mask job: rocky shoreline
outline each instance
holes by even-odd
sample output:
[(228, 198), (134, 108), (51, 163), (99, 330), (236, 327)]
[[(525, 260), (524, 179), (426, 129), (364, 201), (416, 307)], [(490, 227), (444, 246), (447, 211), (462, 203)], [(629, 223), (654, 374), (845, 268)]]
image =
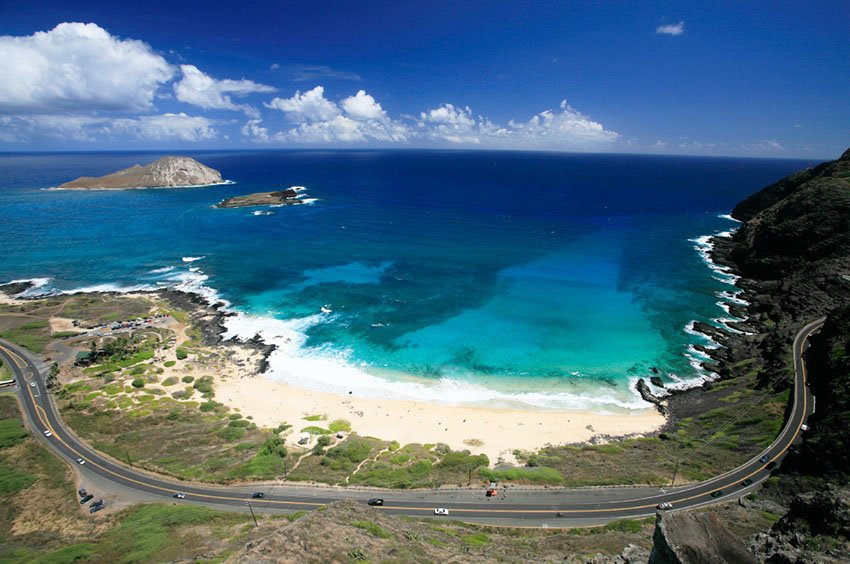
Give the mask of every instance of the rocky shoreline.
[(228, 198), (218, 203), (215, 207), (225, 209), (248, 207), (267, 206), (284, 206), (304, 204), (304, 200), (300, 198), (297, 190), (291, 188), (285, 190), (266, 192), (261, 192), (247, 195)]

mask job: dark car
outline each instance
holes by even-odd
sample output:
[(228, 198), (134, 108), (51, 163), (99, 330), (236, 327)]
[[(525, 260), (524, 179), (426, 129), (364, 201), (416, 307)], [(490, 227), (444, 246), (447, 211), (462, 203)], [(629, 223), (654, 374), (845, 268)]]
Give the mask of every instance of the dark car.
[(82, 505), (88, 502), (94, 498), (94, 496), (90, 494), (87, 494), (81, 498), (80, 503)]
[(384, 500), (380, 498), (372, 498), (367, 501), (368, 505), (373, 506), (383, 506), (384, 502)]
[(251, 497), (255, 499), (263, 499), (264, 497), (264, 493), (262, 492), (254, 492)]
[(723, 495), (723, 491), (722, 490), (719, 490), (715, 491), (710, 494), (712, 498), (717, 498)]
[(103, 499), (100, 499), (100, 500), (93, 502), (90, 505), (90, 507), (94, 507), (103, 506), (104, 502)]
[(770, 458), (769, 455), (766, 454), (764, 455), (757, 460), (762, 463), (767, 463)]
[(747, 478), (741, 482), (741, 486), (743, 487), (747, 487), (751, 485), (752, 485), (753, 481), (751, 478)]
[(101, 503), (101, 505), (92, 506), (89, 510), (90, 513), (94, 513), (104, 508), (104, 507)]

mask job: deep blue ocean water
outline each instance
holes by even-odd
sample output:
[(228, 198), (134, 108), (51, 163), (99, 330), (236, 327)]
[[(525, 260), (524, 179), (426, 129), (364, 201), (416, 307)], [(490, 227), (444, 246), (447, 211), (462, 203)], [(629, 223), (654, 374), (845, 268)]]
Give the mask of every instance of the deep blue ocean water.
[[(730, 290), (695, 251), (695, 237), (736, 228), (735, 222), (721, 217), (746, 195), (812, 162), (805, 161), (503, 152), (395, 151), (202, 152), (192, 155), (236, 184), (184, 189), (80, 192), (44, 190), (79, 176), (103, 174), (162, 156), (154, 153), (0, 154), (0, 280), (48, 278), (38, 291), (173, 286), (214, 291), (243, 315), (233, 321), (232, 333), (247, 337), (259, 332), (282, 347), (272, 358), (273, 376), (303, 386), (375, 396), (411, 397), (444, 401), (486, 401), (507, 405), (639, 407), (629, 383), (657, 368), (669, 382), (700, 377), (687, 346), (702, 339), (685, 331), (690, 320), (711, 321), (725, 316), (717, 293)], [(270, 209), (273, 215), (253, 215), (254, 209), (216, 210), (212, 205), (229, 196), (293, 186), (304, 186), (311, 205)]]

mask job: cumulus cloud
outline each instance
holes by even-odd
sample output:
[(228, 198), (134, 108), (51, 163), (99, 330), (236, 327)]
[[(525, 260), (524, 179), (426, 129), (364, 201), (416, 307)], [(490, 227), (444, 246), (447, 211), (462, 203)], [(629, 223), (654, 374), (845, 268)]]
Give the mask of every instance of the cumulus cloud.
[(420, 114), (418, 129), (423, 136), (460, 144), (469, 143), (508, 148), (538, 148), (542, 147), (563, 148), (577, 148), (593, 146), (613, 142), (620, 137), (618, 133), (605, 129), (602, 124), (594, 121), (580, 113), (563, 101), (560, 106), (560, 111), (545, 110), (524, 122), (510, 121), (507, 126), (501, 126), (482, 116), (474, 117), (469, 107), (461, 108), (448, 103)]
[(249, 105), (233, 103), (231, 96), (243, 96), (254, 93), (266, 93), (275, 91), (273, 87), (247, 80), (215, 79), (206, 74), (193, 65), (185, 64), (180, 67), (183, 76), (181, 80), (174, 84), (174, 92), (178, 100), (206, 109), (223, 109), (241, 111), (253, 117), (258, 117), (258, 110)]
[(287, 118), (296, 123), (303, 123), (311, 121), (325, 121), (333, 119), (340, 114), (340, 110), (335, 104), (324, 97), (324, 89), (321, 85), (303, 93), (298, 91), (290, 98), (275, 97), (271, 102), (265, 104), (268, 108), (280, 110), (286, 114)]
[(379, 103), (370, 95), (363, 90), (359, 90), (356, 95), (343, 100), (342, 106), (347, 115), (352, 118), (358, 120), (368, 120), (373, 119), (378, 120), (382, 120), (386, 118), (386, 114)]
[(150, 109), (157, 88), (173, 76), (173, 68), (143, 41), (116, 38), (94, 23), (61, 23), (51, 30), (27, 36), (0, 36), (0, 113), (55, 113), (78, 110), (101, 110), (134, 111)]
[(674, 24), (667, 24), (659, 26), (655, 29), (657, 34), (661, 34), (673, 36), (677, 36), (681, 35), (685, 32), (684, 21), (679, 22)]
[(335, 142), (352, 143), (373, 141), (386, 143), (405, 142), (409, 137), (408, 126), (389, 118), (379, 103), (362, 89), (354, 95), (344, 99), (339, 105), (324, 97), (324, 87), (318, 86), (302, 94), (299, 90), (290, 98), (275, 98), (265, 106), (282, 111), (290, 121), (300, 125), (275, 135), (274, 139), (308, 143), (328, 143)]

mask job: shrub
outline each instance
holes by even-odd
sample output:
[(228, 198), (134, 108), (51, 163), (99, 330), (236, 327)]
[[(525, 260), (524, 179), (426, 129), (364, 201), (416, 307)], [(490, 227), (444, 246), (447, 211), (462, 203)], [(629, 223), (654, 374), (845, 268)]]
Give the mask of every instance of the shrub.
[(144, 387), (145, 383), (143, 379), (137, 378), (132, 381), (131, 385), (135, 388), (139, 389)]
[(186, 350), (182, 347), (178, 347), (175, 351), (176, 356), (177, 360), (183, 360), (187, 358), (188, 354)]
[(332, 422), (328, 425), (329, 430), (333, 433), (344, 432), (351, 432), (351, 424), (345, 420), (339, 419)]
[(165, 379), (164, 379), (161, 384), (166, 387), (174, 385), (179, 381), (176, 377), (169, 377)]
[(172, 366), (176, 365), (176, 361), (172, 360), (168, 360), (170, 361), (166, 361), (164, 364), (165, 367), (172, 367)]
[(182, 378), (182, 382), (187, 383), (191, 383), (195, 380), (194, 376), (188, 375), (183, 377)]

